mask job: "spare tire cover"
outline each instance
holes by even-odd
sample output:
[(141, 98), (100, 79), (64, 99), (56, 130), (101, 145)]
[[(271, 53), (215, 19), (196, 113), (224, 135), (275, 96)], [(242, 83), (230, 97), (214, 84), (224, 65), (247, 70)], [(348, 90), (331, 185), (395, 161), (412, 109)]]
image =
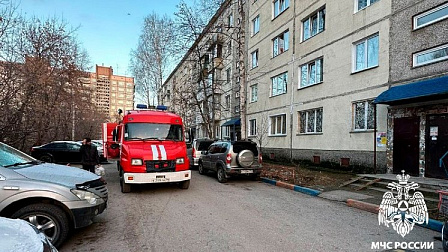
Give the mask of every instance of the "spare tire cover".
[(237, 160), (240, 166), (245, 167), (249, 167), (253, 164), (254, 160), (254, 155), (252, 151), (248, 150), (243, 150), (237, 154)]

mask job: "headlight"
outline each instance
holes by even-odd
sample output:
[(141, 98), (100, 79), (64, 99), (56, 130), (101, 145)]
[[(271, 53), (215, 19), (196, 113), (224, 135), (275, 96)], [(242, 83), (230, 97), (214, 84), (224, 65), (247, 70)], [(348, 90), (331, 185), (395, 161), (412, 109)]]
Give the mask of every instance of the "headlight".
[(91, 204), (93, 205), (96, 204), (98, 199), (100, 199), (101, 198), (97, 195), (91, 192), (80, 190), (71, 190), (72, 193), (76, 195), (79, 199), (84, 200), (85, 200)]
[(176, 164), (184, 164), (184, 158), (177, 158), (176, 160)]
[(143, 163), (142, 159), (132, 159), (131, 161), (131, 165), (138, 166), (143, 165)]

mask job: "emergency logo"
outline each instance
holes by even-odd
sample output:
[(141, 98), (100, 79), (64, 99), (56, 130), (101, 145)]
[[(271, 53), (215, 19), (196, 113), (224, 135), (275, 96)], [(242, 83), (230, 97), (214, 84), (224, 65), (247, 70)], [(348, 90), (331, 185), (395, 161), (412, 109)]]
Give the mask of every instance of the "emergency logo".
[[(428, 223), (428, 213), (426, 203), (425, 204), (423, 193), (414, 190), (420, 186), (414, 182), (407, 183), (411, 175), (405, 175), (405, 171), (402, 169), (402, 174), (397, 175), (398, 183), (392, 182), (388, 184), (387, 188), (391, 189), (391, 191), (384, 193), (379, 209), (378, 217), (379, 225), (383, 224), (388, 228), (390, 223), (394, 230), (403, 237), (407, 235), (413, 228), (415, 224), (423, 224)], [(414, 191), (411, 197), (410, 191)], [(394, 197), (394, 190), (396, 195)]]

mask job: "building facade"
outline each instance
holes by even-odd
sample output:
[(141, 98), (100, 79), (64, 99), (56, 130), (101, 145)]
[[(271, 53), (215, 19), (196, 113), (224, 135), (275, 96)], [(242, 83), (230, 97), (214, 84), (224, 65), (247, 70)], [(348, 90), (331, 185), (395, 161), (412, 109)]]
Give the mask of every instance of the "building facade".
[(389, 77), (390, 89), (379, 96), (376, 100), (378, 107), (385, 106), (388, 110), (387, 135), (388, 139), (387, 150), (387, 167), (389, 173), (398, 173), (402, 170), (415, 176), (424, 176), (442, 178), (448, 178), (448, 55), (448, 2), (442, 0), (420, 1), (392, 0), (392, 8), (390, 42), (390, 70)]
[(88, 78), (83, 80), (83, 85), (91, 91), (91, 97), (95, 102), (98, 109), (106, 115), (107, 115), (110, 121), (116, 121), (118, 117), (118, 110), (121, 109), (122, 111), (131, 110), (134, 108), (134, 93), (135, 91), (134, 78), (130, 77), (115, 75), (113, 73), (113, 67), (96, 66), (96, 71), (88, 74)]
[[(357, 165), (375, 167), (379, 170), (385, 170), (385, 144), (377, 141), (378, 133), (386, 134), (386, 108), (380, 108), (374, 112), (373, 99), (387, 88), (389, 75), (389, 34), (391, 6), (387, 1), (305, 1), (277, 0), (275, 1), (255, 1), (249, 5), (249, 17), (251, 28), (254, 32), (248, 40), (248, 56), (258, 52), (257, 64), (252, 63), (248, 74), (249, 98), (247, 113), (249, 124), (249, 137), (261, 139), (265, 155), (272, 158), (281, 158), (293, 160), (308, 160), (317, 164), (324, 162), (338, 163), (342, 166)], [(255, 28), (259, 22), (261, 28)]]

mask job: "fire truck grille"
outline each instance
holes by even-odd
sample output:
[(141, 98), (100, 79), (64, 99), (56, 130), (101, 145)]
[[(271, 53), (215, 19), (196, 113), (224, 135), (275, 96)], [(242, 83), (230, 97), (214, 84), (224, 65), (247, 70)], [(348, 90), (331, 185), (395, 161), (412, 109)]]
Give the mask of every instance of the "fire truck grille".
[(174, 172), (175, 170), (175, 161), (171, 160), (160, 160), (155, 161), (145, 161), (146, 165), (146, 172), (150, 173), (153, 172)]

